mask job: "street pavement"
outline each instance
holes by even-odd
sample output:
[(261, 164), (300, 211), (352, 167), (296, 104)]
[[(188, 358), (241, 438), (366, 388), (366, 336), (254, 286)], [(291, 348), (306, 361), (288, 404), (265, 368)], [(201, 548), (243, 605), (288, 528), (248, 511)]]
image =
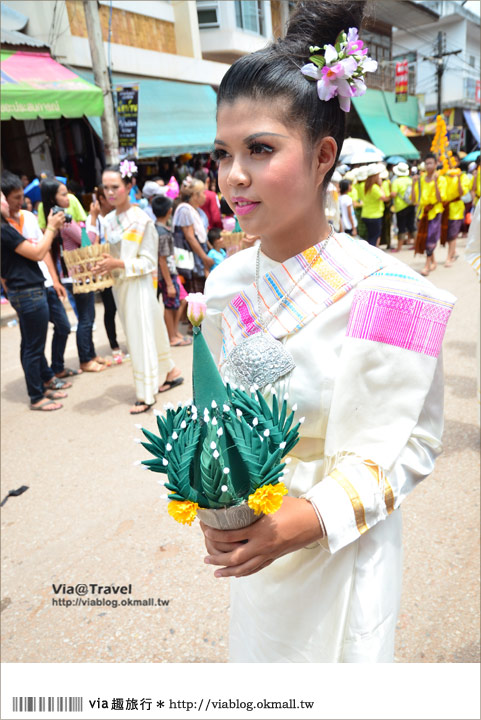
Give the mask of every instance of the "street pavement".
[[(9, 305), (2, 305), (2, 350), (2, 497), (23, 485), (29, 486), (23, 494), (9, 497), (2, 508), (2, 660), (8, 662), (226, 662), (228, 649), (228, 581), (213, 578), (213, 570), (203, 564), (204, 547), (198, 522), (187, 528), (170, 519), (157, 474), (143, 471), (133, 463), (149, 456), (133, 439), (141, 437), (135, 422), (155, 431), (155, 418), (151, 411), (134, 419), (127, 411), (134, 399), (130, 363), (75, 377), (62, 410), (50, 414), (30, 412), (19, 356), (20, 328), (6, 324), (14, 315)], [(479, 284), (471, 267), (464, 260), (465, 239), (460, 241), (460, 259), (449, 269), (443, 267), (445, 250), (438, 251), (438, 268), (430, 277), (435, 284), (454, 293), (459, 298), (445, 336), (444, 353), (446, 387), (444, 453), (438, 460), (435, 471), (404, 503), (404, 582), (395, 658), (398, 663), (479, 663), (479, 408), (476, 401), (476, 340), (479, 324)], [(184, 384), (158, 397), (157, 408), (161, 411), (164, 402), (184, 401), (191, 397), (191, 347), (173, 348), (173, 355), (185, 378)], [(103, 325), (103, 305), (97, 304), (95, 343), (98, 354), (110, 354)], [(69, 586), (127, 586), (116, 594), (78, 587), (79, 594), (68, 594)], [(66, 354), (66, 365), (78, 367), (74, 333), (70, 334)], [(404, 250), (398, 257), (420, 271), (423, 260)], [(150, 600), (150, 604), (122, 606), (120, 601)], [(66, 600), (89, 602), (67, 607)], [(125, 348), (124, 337), (118, 324), (120, 344)]]

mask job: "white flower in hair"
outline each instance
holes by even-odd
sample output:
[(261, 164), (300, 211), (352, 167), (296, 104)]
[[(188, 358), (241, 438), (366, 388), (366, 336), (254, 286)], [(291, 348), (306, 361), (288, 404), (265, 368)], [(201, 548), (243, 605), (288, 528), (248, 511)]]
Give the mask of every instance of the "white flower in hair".
[(347, 34), (343, 31), (339, 35), (334, 46), (329, 44), (323, 45), (324, 55), (317, 54), (321, 48), (312, 45), (309, 49), (312, 54), (309, 58), (312, 62), (305, 65), (300, 69), (303, 74), (317, 80), (317, 91), (319, 99), (328, 101), (337, 95), (341, 109), (347, 113), (350, 109), (351, 97), (363, 95), (366, 91), (366, 86), (363, 78), (366, 72), (374, 72), (377, 68), (378, 62), (367, 56), (368, 49), (364, 47), (364, 42), (358, 38), (358, 28), (350, 28)]

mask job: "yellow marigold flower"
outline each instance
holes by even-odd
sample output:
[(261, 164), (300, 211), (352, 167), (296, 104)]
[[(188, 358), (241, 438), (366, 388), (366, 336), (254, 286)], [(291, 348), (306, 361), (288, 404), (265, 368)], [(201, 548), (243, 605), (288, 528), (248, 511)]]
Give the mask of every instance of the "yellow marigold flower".
[(255, 514), (258, 515), (262, 512), (265, 514), (270, 514), (276, 512), (281, 506), (283, 497), (288, 491), (284, 483), (280, 482), (278, 484), (274, 485), (269, 484), (258, 488), (255, 492), (248, 497), (248, 504), (250, 508), (254, 510)]
[(173, 500), (169, 502), (168, 509), (168, 513), (178, 522), (182, 524), (187, 524), (190, 526), (195, 519), (197, 512), (198, 504), (191, 501), (179, 501)]

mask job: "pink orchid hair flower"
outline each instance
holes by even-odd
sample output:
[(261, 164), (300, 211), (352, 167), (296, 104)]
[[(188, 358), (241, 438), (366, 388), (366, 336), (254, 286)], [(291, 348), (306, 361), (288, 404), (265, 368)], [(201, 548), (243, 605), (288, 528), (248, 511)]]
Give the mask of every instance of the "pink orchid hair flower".
[(128, 177), (132, 177), (132, 175), (136, 173), (138, 169), (135, 162), (124, 159), (120, 164), (119, 168), (120, 172), (122, 178)]

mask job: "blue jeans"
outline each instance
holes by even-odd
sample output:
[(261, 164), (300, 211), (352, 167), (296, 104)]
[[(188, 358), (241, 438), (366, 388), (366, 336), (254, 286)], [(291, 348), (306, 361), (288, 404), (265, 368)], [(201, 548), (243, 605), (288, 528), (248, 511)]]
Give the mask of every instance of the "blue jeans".
[(49, 309), (45, 286), (37, 285), (16, 290), (10, 288), (8, 292), (10, 302), (18, 314), (21, 334), (20, 356), (31, 404), (39, 402), (44, 396), (44, 389), (42, 376), (44, 372), (49, 372), (51, 378), (53, 374), (47, 367), (45, 371), (46, 362), (44, 354), (49, 318)]
[(63, 304), (53, 287), (47, 287), (47, 297), (49, 308), (49, 318), (54, 327), (51, 351), (51, 369), (54, 374), (60, 374), (64, 369), (64, 357), (66, 344), (70, 333), (70, 324)]
[(81, 364), (87, 363), (96, 356), (92, 335), (95, 316), (95, 306), (94, 291), (87, 293), (80, 293), (75, 295), (75, 301), (78, 313), (78, 326), (76, 336), (79, 360)]

